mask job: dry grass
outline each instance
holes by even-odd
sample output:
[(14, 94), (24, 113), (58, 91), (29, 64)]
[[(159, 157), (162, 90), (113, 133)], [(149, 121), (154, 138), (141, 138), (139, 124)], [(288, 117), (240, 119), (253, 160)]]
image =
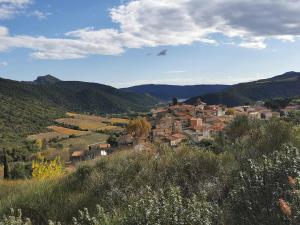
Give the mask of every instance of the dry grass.
[(54, 131), (55, 132), (66, 135), (71, 135), (80, 136), (89, 134), (91, 132), (83, 131), (75, 130), (71, 129), (58, 126), (49, 126), (48, 129), (50, 129)]
[(120, 123), (121, 124), (129, 124), (129, 119), (119, 118), (112, 118), (111, 121), (112, 124)]
[(44, 140), (48, 141), (52, 139), (59, 139), (68, 138), (68, 135), (66, 135), (61, 133), (55, 132), (49, 132), (45, 133), (41, 133), (28, 136), (28, 139), (31, 140)]

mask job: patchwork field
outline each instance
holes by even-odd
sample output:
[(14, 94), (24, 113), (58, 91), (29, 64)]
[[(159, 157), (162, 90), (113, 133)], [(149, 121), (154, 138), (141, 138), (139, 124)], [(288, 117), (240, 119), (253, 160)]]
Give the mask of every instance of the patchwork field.
[[(102, 134), (105, 133), (119, 133), (125, 130), (124, 126), (129, 123), (129, 119), (119, 118), (107, 118), (99, 116), (84, 115), (80, 114), (72, 113), (67, 113), (68, 118), (60, 118), (55, 121), (60, 125), (55, 125), (46, 127), (52, 132), (34, 134), (36, 135), (31, 135), (27, 138), (34, 141), (39, 140), (45, 140), (50, 143), (47, 143), (47, 150), (42, 151), (48, 156), (48, 154), (50, 158), (55, 155), (58, 155), (62, 158), (68, 154), (59, 155), (57, 151), (56, 150), (60, 151), (63, 149), (74, 151), (75, 150), (79, 150), (86, 149), (88, 145), (95, 144), (101, 142), (106, 142), (109, 136), (108, 134)], [(58, 141), (51, 142), (54, 138)], [(99, 133), (95, 131), (102, 131), (104, 133)]]
[(81, 131), (67, 128), (58, 126), (49, 126), (48, 129), (53, 130), (55, 132), (66, 135), (72, 135), (79, 136), (86, 135), (90, 133), (89, 131)]

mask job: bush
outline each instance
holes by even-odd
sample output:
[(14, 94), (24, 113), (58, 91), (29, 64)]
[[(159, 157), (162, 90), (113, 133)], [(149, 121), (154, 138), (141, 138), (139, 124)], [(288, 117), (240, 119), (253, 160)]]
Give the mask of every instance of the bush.
[(183, 198), (179, 188), (177, 187), (173, 187), (165, 191), (161, 189), (157, 193), (148, 188), (138, 196), (135, 201), (129, 204), (124, 216), (123, 217), (120, 224), (127, 225), (150, 225), (154, 224), (161, 225), (175, 225), (179, 224), (200, 225), (212, 225), (214, 216), (217, 216), (217, 207), (213, 204), (206, 201), (204, 197), (203, 199), (194, 196), (190, 199)]
[[(231, 192), (228, 205), (223, 208), (229, 208), (229, 212), (225, 213), (229, 219), (228, 224), (235, 225), (258, 225), (262, 224), (267, 225), (272, 225), (276, 224), (281, 225), (296, 224), (300, 223), (299, 213), (300, 209), (299, 192), (295, 192), (295, 185), (291, 181), (300, 176), (300, 159), (298, 149), (286, 145), (281, 151), (277, 151), (268, 157), (266, 156), (259, 160), (250, 160), (242, 166), (239, 177), (236, 181), (234, 189)], [(285, 202), (293, 202), (292, 215), (287, 215), (287, 213), (283, 213), (281, 207), (285, 207), (289, 205)], [(295, 221), (295, 223), (291, 223), (291, 221)]]
[(30, 165), (23, 163), (16, 163), (12, 169), (10, 173), (12, 179), (24, 179), (31, 178), (31, 165)]

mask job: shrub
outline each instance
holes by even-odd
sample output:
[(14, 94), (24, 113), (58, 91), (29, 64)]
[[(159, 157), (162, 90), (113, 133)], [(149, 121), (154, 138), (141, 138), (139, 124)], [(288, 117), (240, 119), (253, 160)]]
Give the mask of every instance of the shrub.
[(196, 225), (209, 225), (213, 223), (213, 219), (217, 214), (216, 207), (214, 204), (207, 202), (204, 198), (200, 199), (194, 195), (191, 199), (184, 199), (178, 187), (173, 187), (165, 191), (161, 189), (157, 192), (153, 191), (149, 188), (147, 188), (146, 192), (142, 192), (135, 201), (129, 204), (124, 216), (121, 220), (121, 224), (126, 225), (150, 225), (154, 224), (161, 225), (178, 225), (183, 224)]
[[(224, 207), (230, 209), (227, 215), (229, 219), (228, 224), (235, 225), (261, 225), (259, 224), (269, 225), (300, 224), (299, 212), (300, 210), (299, 192), (295, 191), (295, 188), (293, 179), (300, 176), (300, 159), (298, 149), (286, 145), (281, 151), (277, 151), (268, 157), (264, 155), (262, 159), (256, 160), (249, 159), (242, 167), (239, 177), (236, 181), (235, 186), (231, 192), (228, 205)], [(293, 206), (292, 210), (292, 216), (288, 215), (288, 206)], [(283, 208), (285, 208), (285, 213), (281, 213)], [(291, 221), (298, 221), (292, 224)]]

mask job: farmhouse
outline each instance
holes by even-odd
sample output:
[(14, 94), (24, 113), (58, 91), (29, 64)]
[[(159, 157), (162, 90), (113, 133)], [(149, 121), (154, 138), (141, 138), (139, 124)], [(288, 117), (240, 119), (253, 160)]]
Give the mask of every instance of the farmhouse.
[(76, 151), (72, 153), (71, 157), (71, 161), (74, 163), (79, 162), (85, 160), (85, 151), (81, 150), (83, 151)]

